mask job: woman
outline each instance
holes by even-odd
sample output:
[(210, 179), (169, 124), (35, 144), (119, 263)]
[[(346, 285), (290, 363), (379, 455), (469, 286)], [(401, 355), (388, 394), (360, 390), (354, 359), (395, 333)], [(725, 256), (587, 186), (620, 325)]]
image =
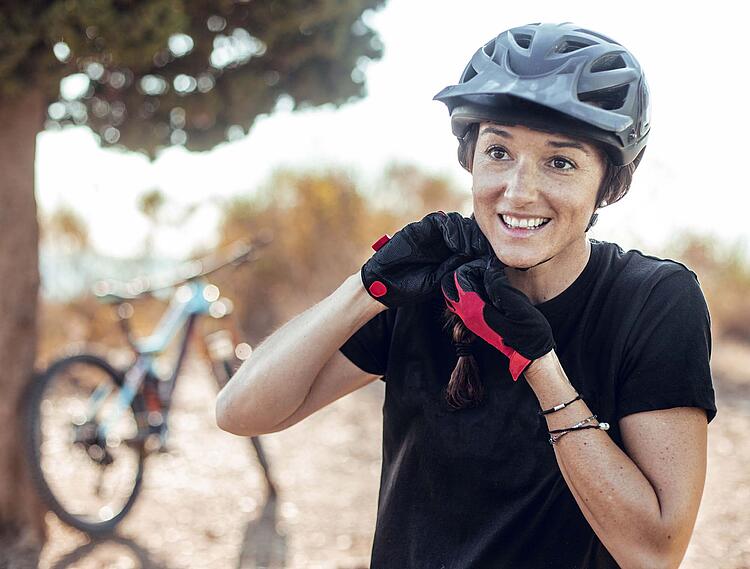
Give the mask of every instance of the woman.
[(677, 567), (684, 556), (695, 521), (705, 479), (707, 425), (716, 413), (709, 366), (710, 336), (708, 311), (695, 275), (683, 265), (586, 238), (598, 208), (622, 198), (643, 152), (649, 131), (648, 88), (638, 63), (626, 49), (607, 37), (569, 24), (534, 24), (506, 31), (477, 51), (458, 83), (435, 96), (450, 108), (453, 133), (459, 138), (459, 162), (472, 173), (474, 217), (437, 212), (376, 243), (374, 256), (325, 300), (285, 325), (258, 348), (219, 396), (216, 418), (223, 429), (246, 435), (278, 431), (377, 378), (385, 379), (383, 465), (371, 568), (538, 568)]

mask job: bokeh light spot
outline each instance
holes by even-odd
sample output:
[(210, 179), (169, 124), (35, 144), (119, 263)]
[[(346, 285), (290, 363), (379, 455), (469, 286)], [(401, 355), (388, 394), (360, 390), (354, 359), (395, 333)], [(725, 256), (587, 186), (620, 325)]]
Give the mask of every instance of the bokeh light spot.
[(125, 74), (119, 71), (111, 72), (109, 79), (109, 83), (113, 88), (118, 89), (123, 88), (126, 84), (127, 80)]
[(217, 15), (213, 15), (208, 18), (207, 23), (208, 29), (212, 32), (219, 32), (225, 29), (226, 25), (226, 19)]
[(251, 35), (248, 31), (243, 28), (236, 28), (229, 36), (221, 34), (217, 35), (214, 39), (213, 46), (213, 50), (210, 56), (210, 62), (212, 66), (220, 69), (231, 65), (240, 65), (246, 62), (253, 57), (262, 56), (266, 50), (266, 45), (259, 39)]
[(170, 123), (173, 128), (180, 129), (184, 127), (186, 123), (186, 115), (185, 110), (181, 107), (173, 107), (170, 112)]
[(226, 137), (228, 141), (235, 141), (240, 139), (244, 137), (245, 133), (244, 128), (239, 125), (232, 125), (227, 128), (226, 133)]
[(187, 135), (185, 131), (181, 129), (178, 129), (173, 131), (170, 137), (170, 142), (174, 145), (184, 145), (187, 141)]
[(103, 133), (103, 137), (106, 142), (110, 144), (114, 144), (117, 143), (120, 137), (120, 133), (118, 129), (112, 126), (108, 126)]
[(104, 66), (100, 63), (96, 62), (92, 62), (86, 65), (85, 71), (89, 78), (97, 81), (101, 79), (105, 71)]
[(171, 36), (168, 40), (168, 46), (170, 51), (174, 57), (181, 57), (189, 53), (194, 48), (194, 41), (189, 35), (180, 33)]
[(168, 84), (165, 79), (160, 76), (150, 74), (142, 77), (139, 84), (142, 92), (148, 95), (155, 96), (160, 95), (166, 92), (168, 88)]
[(84, 96), (90, 84), (90, 79), (85, 73), (76, 73), (65, 77), (60, 82), (60, 94), (63, 99), (70, 101), (78, 99)]
[(205, 73), (199, 76), (197, 80), (197, 87), (200, 93), (204, 93), (208, 92), (214, 87), (215, 83), (214, 77), (209, 74)]
[(48, 114), (50, 118), (56, 121), (62, 120), (66, 116), (67, 112), (65, 104), (59, 102), (55, 102), (48, 106)]
[(195, 90), (197, 86), (197, 82), (195, 78), (191, 76), (184, 74), (179, 74), (174, 78), (173, 85), (176, 92), (184, 94), (189, 93)]
[(61, 41), (56, 43), (53, 47), (53, 53), (57, 59), (61, 62), (66, 62), (70, 59), (71, 52), (70, 48), (65, 42)]

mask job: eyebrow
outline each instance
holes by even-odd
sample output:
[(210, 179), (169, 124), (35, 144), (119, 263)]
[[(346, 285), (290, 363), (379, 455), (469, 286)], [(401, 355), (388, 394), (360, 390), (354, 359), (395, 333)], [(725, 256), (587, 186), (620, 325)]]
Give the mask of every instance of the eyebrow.
[[(563, 141), (547, 140), (546, 145), (556, 148), (574, 148), (580, 150), (589, 156), (590, 154), (581, 143), (569, 140)], [(512, 134), (504, 130), (491, 126), (483, 128), (480, 134), (489, 133), (495, 134), (505, 138), (513, 138)]]

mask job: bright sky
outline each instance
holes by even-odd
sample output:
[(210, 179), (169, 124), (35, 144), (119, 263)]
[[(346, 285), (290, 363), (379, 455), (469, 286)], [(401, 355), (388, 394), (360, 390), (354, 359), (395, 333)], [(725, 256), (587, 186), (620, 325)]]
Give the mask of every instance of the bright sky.
[[(633, 52), (645, 69), (652, 95), (652, 128), (649, 144), (629, 195), (621, 202), (601, 211), (598, 225), (591, 232), (592, 237), (619, 242), (623, 247), (656, 248), (686, 228), (729, 241), (750, 241), (750, 226), (746, 217), (750, 199), (743, 148), (750, 125), (747, 114), (746, 38), (732, 23), (741, 21), (741, 3), (713, 2), (710, 9), (691, 9), (689, 5), (638, 0), (612, 5), (597, 1), (555, 2), (548, 1), (520, 2), (393, 0), (366, 21), (378, 31), (385, 45), (385, 57), (367, 68), (368, 98), (338, 110), (319, 109), (293, 114), (282, 106), (273, 116), (259, 120), (246, 137), (197, 155), (180, 148), (166, 150), (153, 164), (138, 155), (99, 148), (92, 133), (80, 127), (38, 136), (37, 197), (43, 212), (65, 203), (85, 218), (96, 250), (107, 255), (127, 256), (139, 253), (149, 224), (136, 209), (137, 197), (150, 188), (160, 188), (176, 205), (223, 199), (253, 191), (278, 166), (315, 168), (324, 165), (342, 165), (367, 184), (390, 159), (408, 162), (450, 177), (469, 194), (472, 178), (458, 166), (446, 108), (431, 97), (446, 85), (453, 84), (476, 49), (504, 29), (526, 23), (571, 21), (614, 38)], [(215, 244), (217, 209), (204, 207), (184, 227), (159, 233), (156, 251), (166, 255), (186, 256), (194, 246)]]

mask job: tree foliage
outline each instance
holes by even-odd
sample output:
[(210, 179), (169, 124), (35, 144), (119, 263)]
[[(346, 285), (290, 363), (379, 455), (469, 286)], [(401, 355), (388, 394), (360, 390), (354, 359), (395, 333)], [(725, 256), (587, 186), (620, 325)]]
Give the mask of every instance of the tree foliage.
[[(365, 10), (379, 8), (385, 0), (255, 0), (63, 0), (45, 1), (11, 0), (3, 3), (0, 19), (0, 99), (21, 96), (30, 88), (42, 88), (50, 105), (48, 126), (67, 124), (87, 124), (101, 137), (103, 145), (119, 145), (154, 156), (158, 148), (181, 143), (191, 150), (208, 150), (218, 143), (247, 132), (258, 115), (271, 112), (281, 96), (290, 97), (297, 109), (331, 103), (337, 106), (365, 95), (363, 66), (382, 55), (380, 40), (361, 18)], [(78, 85), (76, 96), (58, 99), (60, 79), (66, 80), (70, 91)]]

